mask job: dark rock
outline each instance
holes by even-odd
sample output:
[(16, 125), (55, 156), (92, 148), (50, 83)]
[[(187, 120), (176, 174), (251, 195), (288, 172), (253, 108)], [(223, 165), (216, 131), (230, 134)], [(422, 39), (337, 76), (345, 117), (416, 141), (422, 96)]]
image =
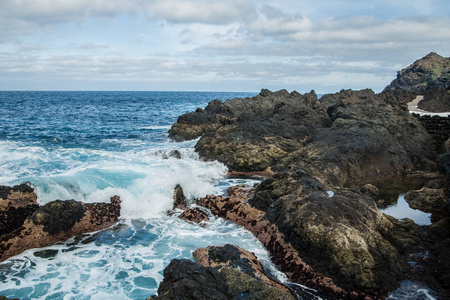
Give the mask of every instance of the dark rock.
[(221, 268), (220, 274), (226, 285), (229, 293), (233, 297), (230, 299), (248, 299), (261, 300), (265, 299), (282, 300), (293, 300), (295, 299), (289, 292), (276, 287), (270, 286), (237, 269), (228, 267)]
[(75, 236), (80, 236), (85, 233), (101, 230), (111, 226), (119, 220), (121, 199), (117, 196), (110, 198), (110, 203), (84, 203), (71, 200), (67, 201), (63, 201), (59, 200), (50, 202), (37, 211), (33, 216), (27, 219), (21, 227), (16, 229), (12, 233), (6, 234), (0, 237), (0, 262), (31, 248), (38, 248), (50, 245), (59, 241), (63, 241)]
[(33, 214), (32, 220), (35, 225), (43, 225), (43, 230), (51, 235), (54, 235), (62, 231), (66, 231), (70, 230), (73, 226), (83, 218), (86, 210), (82, 203), (74, 200), (56, 200), (46, 204)]
[(181, 159), (181, 153), (177, 150), (173, 150), (169, 152), (169, 156), (172, 157), (176, 158), (177, 159)]
[(433, 112), (450, 112), (450, 85), (445, 89), (433, 88), (427, 91), (423, 97), (425, 98), (418, 103), (418, 107), (423, 110)]
[[(358, 91), (344, 90), (335, 94), (324, 95), (319, 101), (314, 92), (308, 94), (288, 93), (284, 90), (273, 93), (262, 93), (256, 97), (251, 98), (226, 100), (223, 104), (227, 109), (228, 115), (237, 120), (231, 124), (225, 124), (203, 134), (195, 148), (204, 160), (218, 160), (226, 164), (231, 171), (244, 172), (253, 172), (264, 171), (270, 166), (274, 172), (286, 170), (294, 165), (332, 184), (341, 185), (347, 181), (365, 177), (371, 177), (399, 175), (415, 168), (432, 169), (435, 155), (432, 139), (417, 119), (409, 114), (406, 104), (415, 96), (411, 92), (393, 91), (377, 94), (370, 90)], [(189, 129), (187, 121), (182, 125)]]
[(446, 200), (445, 193), (444, 189), (436, 189), (424, 187), (422, 189), (418, 190), (409, 191), (409, 192), (405, 194), (405, 199), (411, 208), (420, 210), (429, 213), (431, 213), (437, 210), (442, 210)]
[[(318, 290), (321, 296), (327, 295), (325, 298), (347, 298), (351, 299), (350, 293), (337, 286), (331, 278), (325, 276), (303, 261), (300, 257), (298, 251), (293, 248), (291, 244), (286, 241), (285, 236), (278, 228), (278, 226), (268, 221), (264, 212), (248, 204), (248, 200), (253, 196), (253, 189), (243, 186), (237, 187), (230, 187), (227, 192), (230, 197), (214, 196), (208, 196), (204, 198), (197, 199), (197, 204), (201, 205), (209, 209), (215, 214), (244, 227), (250, 231), (258, 238), (271, 254), (272, 260), (288, 277), (292, 281), (301, 283), (310, 287)], [(358, 298), (358, 294), (354, 294), (354, 299)], [(359, 298), (363, 299), (365, 296), (360, 294)]]
[(178, 217), (184, 220), (189, 221), (196, 223), (197, 223), (203, 226), (209, 219), (208, 215), (200, 209), (198, 208), (194, 208), (190, 209), (187, 209)]
[[(227, 244), (223, 246), (212, 246), (205, 248), (199, 248), (194, 251), (193, 256), (196, 261), (197, 262), (206, 267), (211, 267), (217, 269), (220, 273), (226, 268), (238, 270), (268, 286), (275, 287), (279, 294), (284, 294), (290, 296), (289, 291), (285, 286), (267, 277), (263, 267), (254, 254), (248, 251), (233, 245)], [(236, 290), (236, 288), (243, 288), (234, 286), (231, 290)], [(232, 294), (236, 294), (236, 292), (232, 292)]]
[(187, 209), (187, 204), (182, 187), (179, 185), (177, 185), (174, 190), (174, 198), (173, 196), (174, 202), (173, 209), (180, 209), (184, 210)]
[(437, 162), (438, 170), (442, 173), (448, 178), (450, 178), (450, 152), (449, 152), (438, 157)]
[(361, 189), (360, 189), (362, 193), (367, 194), (372, 197), (375, 197), (379, 195), (379, 191), (377, 187), (371, 184), (367, 184), (363, 185)]
[(159, 299), (163, 300), (168, 299), (192, 299), (205, 300), (209, 299), (218, 300), (227, 300), (231, 298), (228, 294), (226, 285), (218, 271), (214, 269), (205, 267), (201, 265), (185, 259), (181, 260), (173, 259), (169, 265), (164, 269), (164, 278), (158, 289), (158, 296), (152, 296), (152, 299)]
[(432, 88), (447, 88), (450, 84), (450, 58), (443, 57), (433, 52), (432, 52), (424, 57), (416, 61), (411, 65), (397, 73), (397, 78), (390, 83), (385, 89), (385, 91), (390, 90), (414, 90), (419, 94), (423, 94), (428, 90)]
[(270, 299), (294, 299), (287, 288), (281, 284), (267, 278), (264, 274), (263, 268), (252, 253), (244, 250), (232, 245), (225, 245), (198, 249), (194, 252), (194, 256), (199, 263), (195, 263), (189, 260), (182, 260), (174, 259), (164, 271), (164, 278), (158, 290), (158, 296), (153, 296), (149, 299)]
[(39, 206), (37, 203), (37, 196), (34, 192), (34, 189), (28, 184), (22, 184), (12, 187), (4, 186), (0, 186), (0, 236), (10, 233), (23, 225), (24, 221), (29, 217), (37, 210)]
[(34, 252), (33, 255), (37, 257), (49, 259), (55, 257), (58, 253), (60, 251), (53, 249), (49, 249), (47, 250), (43, 250)]

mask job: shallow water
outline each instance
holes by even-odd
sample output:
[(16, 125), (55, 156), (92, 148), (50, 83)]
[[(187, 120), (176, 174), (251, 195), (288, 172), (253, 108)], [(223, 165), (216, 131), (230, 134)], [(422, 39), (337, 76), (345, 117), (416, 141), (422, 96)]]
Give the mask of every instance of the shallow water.
[(396, 204), (381, 210), (380, 211), (386, 214), (394, 217), (398, 219), (408, 218), (413, 220), (416, 224), (421, 225), (431, 225), (431, 218), (430, 220), (431, 215), (430, 213), (426, 213), (416, 209), (412, 209), (406, 201), (404, 197), (404, 194), (400, 194), (396, 203)]

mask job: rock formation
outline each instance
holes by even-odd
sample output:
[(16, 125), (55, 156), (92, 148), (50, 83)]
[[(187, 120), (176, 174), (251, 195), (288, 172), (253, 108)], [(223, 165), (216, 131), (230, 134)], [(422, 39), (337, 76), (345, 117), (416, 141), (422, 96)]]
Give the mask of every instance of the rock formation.
[(443, 57), (433, 52), (432, 52), (424, 57), (416, 61), (411, 65), (397, 73), (397, 78), (390, 83), (385, 89), (385, 91), (390, 90), (408, 90), (415, 91), (419, 94), (423, 94), (428, 90), (432, 88), (442, 88), (444, 89), (450, 86), (450, 58)]
[(120, 212), (120, 206), (121, 202), (118, 196), (111, 197), (110, 203), (84, 203), (71, 200), (64, 201), (60, 200), (55, 200), (44, 205), (34, 212), (32, 216), (25, 220), (23, 224), (13, 231), (0, 237), (0, 261), (21, 253), (27, 249), (43, 247), (59, 241), (64, 241), (71, 237), (81, 235), (85, 233), (100, 230), (109, 227), (119, 220)]
[(5, 186), (0, 186), (0, 237), (5, 234), (9, 233), (22, 226), (23, 222), (29, 217), (38, 209), (37, 196), (34, 192), (34, 189), (28, 184), (21, 184), (13, 187)]
[(228, 117), (234, 121), (224, 125), (206, 126), (200, 139), (195, 148), (203, 159), (221, 161), (229, 167), (230, 171), (247, 172), (263, 171), (270, 167), (276, 172), (285, 171), (290, 165), (298, 165), (303, 169), (331, 184), (342, 185), (347, 181), (365, 177), (389, 176), (403, 173), (411, 169), (433, 167), (434, 152), (430, 136), (415, 118), (408, 113), (405, 105), (416, 95), (410, 92), (394, 91), (376, 94), (370, 90), (357, 91), (345, 90), (338, 93), (325, 95), (319, 100), (314, 92), (302, 95), (295, 92), (289, 93), (284, 90), (277, 92), (262, 90), (259, 96), (251, 98), (228, 100), (221, 104), (214, 100), (214, 106), (221, 109), (207, 109), (183, 115), (172, 128), (170, 134), (177, 137), (192, 137), (188, 126), (192, 121), (197, 129), (198, 115), (207, 115), (204, 120)]
[(168, 299), (196, 299), (200, 300), (219, 299), (270, 299), (289, 300), (294, 298), (285, 286), (266, 277), (262, 267), (253, 254), (238, 247), (229, 245), (196, 249), (194, 256), (198, 263), (195, 263), (189, 260), (182, 260), (174, 259), (164, 271), (164, 279), (158, 289), (158, 296), (153, 296), (149, 298), (154, 300), (159, 299), (163, 300)]
[(182, 188), (179, 184), (175, 186), (173, 199), (174, 203), (173, 205), (173, 209), (180, 209), (184, 211), (178, 216), (181, 219), (199, 224), (203, 227), (209, 219), (208, 215), (203, 211), (199, 208), (190, 208), (187, 202)]
[(419, 108), (426, 111), (439, 113), (442, 112), (450, 112), (450, 84), (446, 89), (438, 88), (434, 88), (430, 89), (425, 92), (424, 99), (419, 102), (418, 105)]

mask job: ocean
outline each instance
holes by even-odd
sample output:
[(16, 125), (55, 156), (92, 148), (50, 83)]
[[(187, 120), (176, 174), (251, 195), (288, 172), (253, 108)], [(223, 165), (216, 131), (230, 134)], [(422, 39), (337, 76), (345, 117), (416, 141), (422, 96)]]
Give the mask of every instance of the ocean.
[[(122, 202), (121, 219), (119, 223), (108, 229), (39, 249), (32, 249), (0, 263), (0, 294), (10, 298), (33, 299), (145, 299), (156, 293), (163, 276), (163, 271), (173, 258), (192, 258), (192, 252), (199, 247), (231, 243), (255, 253), (269, 274), (283, 283), (287, 279), (271, 262), (269, 253), (252, 234), (243, 228), (211, 215), (208, 226), (203, 227), (178, 219), (177, 214), (167, 215), (173, 204), (173, 190), (179, 183), (190, 202), (208, 194), (224, 194), (229, 186), (239, 184), (256, 184), (257, 180), (231, 179), (226, 177), (227, 168), (219, 162), (203, 162), (194, 151), (195, 141), (176, 143), (168, 139), (167, 132), (181, 114), (205, 107), (209, 101), (253, 96), (257, 93), (177, 92), (14, 92), (0, 91), (0, 185), (14, 185), (29, 181), (34, 186), (40, 205), (57, 199), (66, 200), (73, 199), (85, 202), (108, 202), (113, 195), (120, 195)], [(433, 299), (428, 288), (414, 282), (404, 281), (400, 289), (392, 293), (388, 299)], [(181, 152), (181, 160), (170, 156), (172, 150)]]
[[(81, 239), (75, 239), (40, 249), (29, 250), (0, 264), (0, 294), (11, 298), (32, 299), (144, 299), (156, 293), (159, 282), (163, 280), (163, 270), (173, 258), (192, 258), (192, 253), (196, 248), (212, 245), (235, 244), (255, 253), (270, 271), (282, 281), (284, 276), (270, 263), (269, 255), (263, 246), (246, 230), (222, 219), (211, 216), (210, 224), (204, 228), (167, 214), (173, 204), (173, 192), (176, 185), (180, 184), (189, 200), (209, 194), (224, 194), (228, 186), (242, 183), (253, 184), (257, 181), (226, 178), (227, 168), (219, 162), (202, 162), (194, 151), (195, 141), (176, 143), (168, 139), (167, 132), (179, 115), (206, 106), (210, 100), (253, 96), (253, 93), (172, 92), (0, 92), (0, 185), (14, 185), (26, 181), (34, 185), (40, 205), (58, 199), (73, 199), (85, 202), (109, 202), (110, 196), (119, 195), (122, 201), (121, 221), (110, 229), (90, 234)], [(170, 157), (169, 153), (177, 149), (181, 154), (181, 159)], [(51, 253), (50, 257), (41, 253)]]

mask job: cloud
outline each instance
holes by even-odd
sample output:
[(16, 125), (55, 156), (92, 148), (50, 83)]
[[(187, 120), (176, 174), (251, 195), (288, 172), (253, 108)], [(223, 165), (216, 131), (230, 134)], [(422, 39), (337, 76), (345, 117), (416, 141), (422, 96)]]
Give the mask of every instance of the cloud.
[(245, 0), (163, 0), (159, 0), (148, 6), (147, 12), (150, 18), (159, 19), (164, 19), (171, 23), (193, 23), (216, 24), (229, 24), (235, 22), (243, 22), (254, 17), (256, 13), (255, 5), (251, 1)]

